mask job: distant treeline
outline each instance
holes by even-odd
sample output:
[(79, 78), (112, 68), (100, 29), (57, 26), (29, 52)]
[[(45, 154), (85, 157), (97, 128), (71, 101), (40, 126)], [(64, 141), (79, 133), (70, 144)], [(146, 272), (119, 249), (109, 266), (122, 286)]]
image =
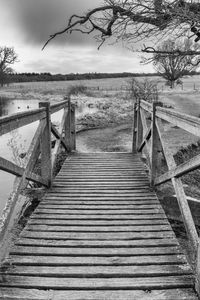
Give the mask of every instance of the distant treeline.
[[(109, 78), (130, 77), (141, 77), (148, 76), (150, 77), (155, 76), (159, 76), (159, 74), (157, 73), (134, 73), (124, 72), (122, 73), (85, 73), (81, 74), (77, 73), (63, 74), (39, 73), (17, 73), (9, 74), (7, 80), (7, 82), (26, 82), (47, 81), (62, 81), (81, 80), (100, 79)], [(200, 73), (200, 72), (191, 72), (190, 75), (199, 75)]]
[(128, 77), (149, 76), (158, 76), (158, 74), (154, 73), (129, 73), (125, 72), (123, 73), (85, 73), (81, 74), (77, 73), (63, 74), (40, 73), (17, 73), (9, 74), (8, 82), (26, 82), (45, 81), (61, 81), (82, 80), (98, 79), (111, 78)]

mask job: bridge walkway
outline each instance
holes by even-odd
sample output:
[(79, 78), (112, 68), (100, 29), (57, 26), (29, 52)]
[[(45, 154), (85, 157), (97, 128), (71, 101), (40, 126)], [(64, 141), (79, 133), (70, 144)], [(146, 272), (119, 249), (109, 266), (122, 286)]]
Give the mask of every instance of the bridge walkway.
[(192, 272), (180, 247), (174, 233), (154, 191), (150, 188), (147, 171), (138, 154), (126, 153), (95, 153), (73, 155), (68, 158), (54, 181), (52, 186), (31, 216), (10, 254), (8, 263), (2, 267), (0, 279), (0, 299), (31, 299), (108, 300), (147, 299), (157, 300), (167, 299), (179, 300), (188, 299), (193, 300), (197, 298), (193, 289), (194, 283)]

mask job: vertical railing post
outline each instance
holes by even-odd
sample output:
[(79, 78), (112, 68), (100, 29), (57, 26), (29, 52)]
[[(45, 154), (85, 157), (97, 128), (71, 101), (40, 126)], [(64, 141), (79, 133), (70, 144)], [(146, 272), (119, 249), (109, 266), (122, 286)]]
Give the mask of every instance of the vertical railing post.
[(198, 295), (200, 298), (200, 239), (199, 237), (198, 244), (197, 252), (196, 263), (196, 267), (195, 282), (195, 288)]
[(68, 102), (68, 110), (67, 117), (65, 123), (65, 139), (68, 149), (68, 150), (70, 153), (72, 149), (71, 144), (71, 101), (69, 97)]
[(40, 139), (41, 159), (41, 177), (48, 181), (48, 186), (50, 187), (52, 183), (52, 166), (51, 147), (51, 118), (50, 107), (50, 103), (46, 102), (41, 102), (40, 101), (39, 106), (41, 109), (42, 107), (46, 109), (46, 124), (43, 132)]
[(156, 125), (156, 106), (159, 105), (155, 102), (153, 102), (152, 105), (152, 115), (151, 134), (151, 142), (150, 161), (150, 183), (152, 187), (154, 185), (154, 181), (156, 177), (157, 173), (158, 165), (159, 160), (158, 160), (159, 142), (159, 137)]
[(136, 148), (138, 149), (140, 146), (142, 142), (143, 138), (143, 129), (141, 117), (140, 110), (141, 108), (140, 103), (140, 99), (137, 104), (137, 128), (136, 143)]
[(137, 126), (137, 105), (135, 102), (134, 107), (134, 113), (133, 128), (133, 134), (132, 147), (132, 151), (133, 153), (136, 152), (137, 148), (136, 150), (136, 142)]
[(71, 148), (72, 150), (76, 150), (76, 129), (75, 114), (75, 105), (73, 105), (75, 104), (71, 105), (71, 146), (72, 144)]

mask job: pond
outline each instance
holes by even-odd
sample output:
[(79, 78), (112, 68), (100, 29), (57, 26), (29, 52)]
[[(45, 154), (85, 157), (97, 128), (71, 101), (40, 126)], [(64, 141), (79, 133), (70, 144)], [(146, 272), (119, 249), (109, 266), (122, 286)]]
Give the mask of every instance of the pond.
[[(0, 137), (0, 156), (11, 161), (20, 166), (25, 166), (26, 163), (24, 155), (27, 151), (36, 129), (38, 125), (38, 121), (25, 126), (11, 132)], [(0, 117), (11, 114), (28, 110), (35, 109), (39, 108), (39, 101), (35, 100), (16, 100), (0, 97)], [(9, 196), (12, 190), (15, 176), (3, 171), (0, 171), (0, 218)], [(52, 120), (54, 123), (58, 123), (62, 115), (62, 111), (52, 114)]]

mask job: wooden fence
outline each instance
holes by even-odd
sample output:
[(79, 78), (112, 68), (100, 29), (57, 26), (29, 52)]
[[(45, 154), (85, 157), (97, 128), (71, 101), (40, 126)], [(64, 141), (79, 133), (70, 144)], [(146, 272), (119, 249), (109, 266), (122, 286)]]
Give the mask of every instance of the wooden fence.
[[(150, 178), (151, 186), (155, 187), (164, 183), (171, 181), (173, 185), (179, 206), (186, 231), (193, 250), (192, 256), (195, 261), (196, 285), (196, 289), (200, 294), (200, 242), (186, 197), (181, 179), (182, 176), (199, 168), (200, 166), (200, 154), (177, 166), (175, 160), (167, 142), (163, 137), (164, 128), (163, 127), (163, 121), (173, 124), (173, 125), (183, 129), (188, 132), (200, 137), (200, 119), (195, 117), (176, 112), (176, 111), (164, 108), (155, 103), (151, 104), (142, 100), (137, 102), (134, 107), (134, 118), (133, 141), (133, 152), (137, 151), (141, 152), (143, 151), (147, 159), (150, 171)], [(167, 172), (161, 175), (159, 175), (161, 168), (161, 161), (162, 155), (167, 166)]]
[[(56, 164), (56, 160), (62, 146), (66, 151), (70, 152), (76, 148), (75, 139), (75, 105), (71, 104), (70, 99), (60, 102), (51, 106), (48, 102), (43, 102), (39, 103), (39, 109), (18, 113), (0, 118), (0, 136), (8, 133), (11, 131), (39, 120), (39, 123), (26, 155), (27, 161), (26, 167), (24, 168), (0, 156), (0, 169), (11, 174), (16, 175), (16, 178), (14, 184), (14, 188), (9, 199), (9, 208), (4, 211), (0, 234), (0, 244), (4, 239), (5, 235), (8, 230), (10, 222), (20, 194), (26, 187), (29, 181), (37, 183), (46, 187), (51, 187), (51, 185)], [(58, 112), (58, 111), (63, 110), (63, 114), (59, 130), (51, 123), (51, 114)], [(41, 176), (34, 172), (35, 166), (39, 159)], [(52, 150), (52, 139), (53, 135), (56, 139), (54, 148)]]

